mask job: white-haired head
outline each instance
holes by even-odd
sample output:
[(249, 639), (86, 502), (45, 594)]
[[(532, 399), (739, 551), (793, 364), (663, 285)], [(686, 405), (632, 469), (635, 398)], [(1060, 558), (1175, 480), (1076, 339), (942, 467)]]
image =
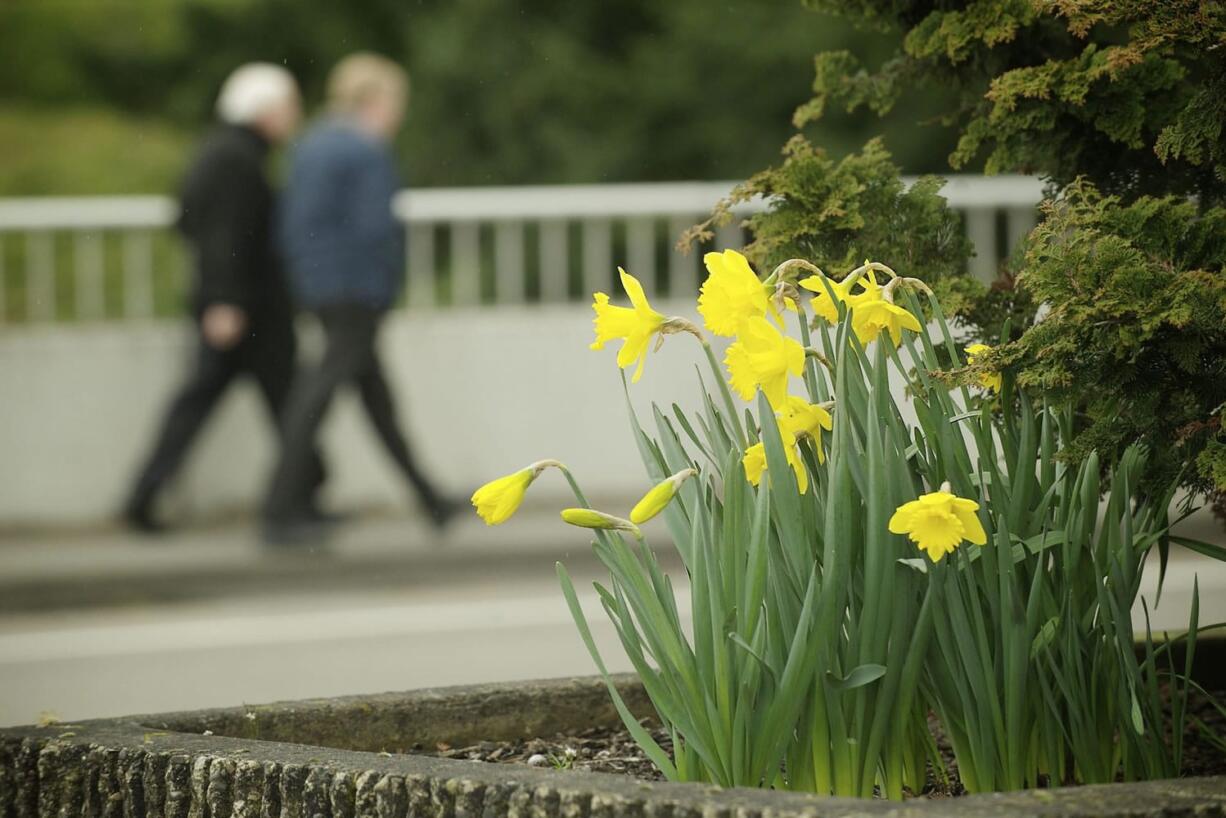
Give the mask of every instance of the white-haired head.
[(288, 135), (279, 132), (286, 129), (292, 130), (298, 119), (300, 102), (298, 87), (293, 75), (283, 67), (272, 63), (257, 62), (243, 65), (233, 71), (223, 84), (216, 103), (216, 111), (221, 120), (230, 124), (250, 126), (265, 132), (267, 124), (274, 132), (264, 134), (276, 141)]

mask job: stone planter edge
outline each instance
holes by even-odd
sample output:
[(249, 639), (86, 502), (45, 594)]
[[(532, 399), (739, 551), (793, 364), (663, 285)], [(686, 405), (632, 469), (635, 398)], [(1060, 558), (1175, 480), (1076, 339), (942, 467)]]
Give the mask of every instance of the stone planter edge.
[[(606, 689), (597, 677), (417, 690), (408, 692), (0, 729), (0, 818), (496, 818), (763, 818), (879, 816), (1226, 816), (1226, 777), (1090, 786), (893, 803), (694, 784), (648, 783), (614, 775), (493, 764), (417, 755), (340, 749), (308, 743), (252, 738), (251, 733), (286, 738), (296, 725), (319, 724), (304, 731), (307, 739), (352, 733), (371, 747), (389, 739), (376, 728), (382, 722), (411, 724), (414, 737), (427, 743), (447, 734), (496, 738), (526, 725), (546, 731), (558, 724), (616, 723)], [(650, 711), (636, 679), (626, 675), (616, 681), (635, 713)]]

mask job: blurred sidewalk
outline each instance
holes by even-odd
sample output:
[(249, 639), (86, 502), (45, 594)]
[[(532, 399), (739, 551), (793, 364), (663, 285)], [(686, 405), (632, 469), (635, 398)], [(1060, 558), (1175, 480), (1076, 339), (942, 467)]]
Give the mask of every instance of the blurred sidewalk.
[[(562, 525), (553, 509), (525, 507), (510, 524), (491, 529), (467, 516), (440, 538), (418, 521), (404, 518), (361, 518), (343, 527), (326, 555), (268, 552), (260, 546), (255, 527), (245, 522), (187, 530), (157, 540), (111, 531), (0, 537), (0, 725), (33, 722), (45, 711), (68, 719), (467, 683), (593, 673), (594, 667), (576, 632), (554, 576), (554, 561), (563, 560), (572, 574), (595, 638), (611, 670), (629, 670), (629, 664), (590, 584), (606, 574), (590, 552), (587, 533)], [(1226, 566), (1179, 549), (1173, 554), (1161, 605), (1151, 618), (1155, 629), (1186, 627), (1194, 575), (1200, 578), (1202, 624), (1226, 620)], [(675, 587), (683, 621), (688, 623), (688, 583), (661, 529), (652, 537)], [(1157, 573), (1151, 563), (1141, 590), (1151, 601)], [(1133, 623), (1144, 622), (1139, 605)]]
[(585, 532), (564, 525), (553, 512), (525, 510), (510, 524), (492, 529), (465, 512), (441, 535), (420, 518), (363, 516), (339, 525), (325, 547), (308, 550), (265, 548), (253, 521), (181, 529), (157, 538), (117, 529), (55, 533), (45, 532), (0, 537), (0, 616), (39, 611), (185, 602), (202, 599), (376, 589), (410, 590), (421, 587), (468, 586), (487, 578), (553, 578), (555, 561), (561, 559), (594, 564)]

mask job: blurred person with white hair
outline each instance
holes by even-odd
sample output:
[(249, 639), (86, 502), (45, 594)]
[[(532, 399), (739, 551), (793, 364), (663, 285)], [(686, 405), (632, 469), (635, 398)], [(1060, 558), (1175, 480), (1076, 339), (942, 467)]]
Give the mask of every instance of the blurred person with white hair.
[(403, 231), (392, 214), (392, 199), (400, 186), (391, 147), (406, 112), (409, 86), (407, 73), (393, 61), (367, 52), (345, 57), (330, 73), (327, 86), (329, 113), (294, 146), (278, 233), (298, 305), (317, 316), (326, 335), (326, 348), (319, 366), (305, 370), (292, 394), (283, 419), (283, 446), (265, 507), (266, 538), (273, 543), (291, 544), (316, 539), (320, 531), (310, 516), (311, 460), (318, 430), (335, 390), (344, 385), (355, 386), (376, 433), (435, 525), (444, 526), (461, 505), (438, 491), (416, 460), (401, 429), (393, 396), (377, 354), (377, 335), (382, 318), (394, 303), (403, 282)]
[[(123, 514), (130, 527), (154, 533), (163, 527), (154, 509), (159, 491), (176, 472), (191, 445), (224, 392), (237, 376), (247, 374), (255, 378), (276, 428), (294, 378), (296, 350), (291, 299), (273, 239), (275, 197), (264, 170), (270, 148), (290, 140), (301, 119), (301, 105), (297, 82), (285, 68), (271, 63), (249, 63), (238, 68), (224, 81), (215, 108), (220, 123), (203, 141), (181, 187), (179, 226), (194, 259), (195, 272), (190, 305), (194, 330), (198, 338), (187, 378), (170, 402), (154, 445), (131, 489)], [(313, 486), (322, 481), (322, 469), (314, 452), (307, 458)]]

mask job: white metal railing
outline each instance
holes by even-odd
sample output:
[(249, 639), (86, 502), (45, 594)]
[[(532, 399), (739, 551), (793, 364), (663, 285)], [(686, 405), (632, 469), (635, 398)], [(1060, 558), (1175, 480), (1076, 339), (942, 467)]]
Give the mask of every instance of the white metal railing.
[[(731, 189), (733, 182), (663, 183), (428, 189), (401, 192), (392, 207), (407, 229), (407, 302), (410, 308), (568, 301), (611, 286), (616, 263), (634, 272), (654, 295), (692, 297), (700, 281), (700, 253), (682, 254), (673, 248), (677, 235), (707, 216), (713, 205)], [(176, 311), (185, 279), (185, 258), (170, 230), (178, 210), (173, 199), (163, 196), (0, 198), (0, 322), (145, 318)], [(963, 213), (967, 232), (977, 251), (969, 270), (986, 281), (994, 275), (1000, 260), (1033, 225), (1042, 187), (1036, 178), (1017, 176), (953, 176), (943, 191), (951, 206)], [(733, 224), (716, 232), (715, 248), (739, 248), (746, 242), (741, 226)], [(766, 203), (756, 200), (737, 209), (738, 217), (763, 209)]]

